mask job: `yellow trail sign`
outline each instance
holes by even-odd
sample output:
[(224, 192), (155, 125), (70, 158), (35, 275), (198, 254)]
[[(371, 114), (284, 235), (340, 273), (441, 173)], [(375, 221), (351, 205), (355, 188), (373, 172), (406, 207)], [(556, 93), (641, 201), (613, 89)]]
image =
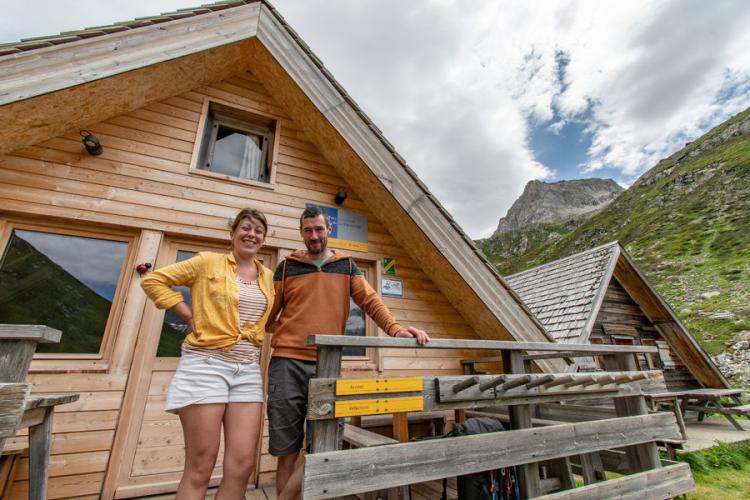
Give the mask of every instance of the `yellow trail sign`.
[(420, 395), (415, 397), (389, 398), (372, 399), (349, 401), (337, 401), (335, 404), (335, 418), (339, 418), (351, 416), (358, 416), (416, 411), (422, 411), (424, 407), (424, 401)]
[(341, 395), (376, 394), (386, 393), (409, 392), (421, 392), (423, 389), (422, 377), (403, 377), (401, 378), (354, 379), (346, 379), (336, 380), (336, 386), (335, 395)]

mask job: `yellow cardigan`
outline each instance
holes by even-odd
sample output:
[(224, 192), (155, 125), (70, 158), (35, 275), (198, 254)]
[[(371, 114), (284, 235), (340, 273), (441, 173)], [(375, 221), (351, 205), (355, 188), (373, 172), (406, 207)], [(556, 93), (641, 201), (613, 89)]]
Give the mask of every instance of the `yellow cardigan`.
[(258, 279), (260, 288), (267, 300), (266, 308), (261, 318), (254, 324), (248, 322), (240, 328), (239, 321), (239, 287), (236, 281), (236, 262), (233, 253), (222, 254), (211, 252), (201, 252), (190, 259), (170, 265), (147, 274), (141, 282), (141, 287), (159, 309), (168, 309), (185, 300), (182, 294), (171, 289), (171, 286), (187, 285), (190, 289), (193, 317), (197, 332), (191, 332), (185, 340), (192, 345), (210, 349), (229, 349), (240, 339), (247, 339), (260, 347), (265, 335), (265, 328), (274, 300), (273, 272), (255, 260), (259, 273)]

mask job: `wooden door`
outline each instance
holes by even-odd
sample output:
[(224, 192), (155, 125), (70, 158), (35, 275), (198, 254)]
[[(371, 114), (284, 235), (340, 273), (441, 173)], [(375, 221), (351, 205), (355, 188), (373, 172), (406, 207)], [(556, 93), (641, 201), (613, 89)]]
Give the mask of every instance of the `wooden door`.
[[(184, 461), (184, 443), (180, 422), (178, 416), (164, 411), (167, 390), (178, 364), (181, 344), (184, 337), (184, 325), (181, 319), (169, 311), (158, 310), (149, 304), (144, 312), (138, 343), (126, 389), (125, 400), (131, 403), (129, 407), (124, 407), (119, 421), (115, 446), (122, 452), (116, 481), (115, 498), (126, 498), (175, 491), (182, 472)], [(167, 240), (160, 250), (156, 268), (191, 258), (196, 252), (206, 250), (225, 251), (227, 247), (185, 241)], [(223, 442), (212, 478), (212, 486), (219, 483), (222, 471)], [(268, 267), (273, 268), (274, 253), (265, 251), (257, 256)], [(181, 287), (184, 296), (189, 302), (189, 290)], [(250, 481), (254, 481), (258, 473), (257, 469)]]

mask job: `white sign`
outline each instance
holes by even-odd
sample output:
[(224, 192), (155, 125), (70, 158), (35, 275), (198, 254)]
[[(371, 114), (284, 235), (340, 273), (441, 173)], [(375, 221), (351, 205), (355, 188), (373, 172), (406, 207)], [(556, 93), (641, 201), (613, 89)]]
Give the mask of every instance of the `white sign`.
[(383, 296), (392, 297), (396, 297), (403, 298), (403, 283), (401, 279), (395, 278), (383, 278), (382, 282), (381, 293)]

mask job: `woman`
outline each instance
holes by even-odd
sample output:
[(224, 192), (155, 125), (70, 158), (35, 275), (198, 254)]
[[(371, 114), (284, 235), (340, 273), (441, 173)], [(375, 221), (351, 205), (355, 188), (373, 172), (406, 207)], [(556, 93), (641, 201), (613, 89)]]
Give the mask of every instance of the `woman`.
[[(157, 307), (172, 310), (183, 319), (189, 330), (182, 348), (182, 355), (168, 392), (166, 410), (179, 415), (183, 429), (185, 444), (185, 467), (177, 492), (177, 499), (203, 499), (217, 458), (222, 424), (224, 428), (225, 444), (222, 479), (216, 496), (217, 500), (243, 498), (249, 477), (255, 467), (261, 418), (263, 395), (259, 362), (261, 345), (274, 296), (273, 273), (255, 258), (267, 235), (267, 223), (264, 215), (255, 209), (245, 209), (238, 214), (232, 225), (230, 250), (226, 253), (202, 252), (188, 260), (174, 264), (148, 274), (142, 281), (142, 288)], [(174, 285), (187, 285), (190, 289), (192, 307), (185, 303), (182, 294), (171, 289)]]

